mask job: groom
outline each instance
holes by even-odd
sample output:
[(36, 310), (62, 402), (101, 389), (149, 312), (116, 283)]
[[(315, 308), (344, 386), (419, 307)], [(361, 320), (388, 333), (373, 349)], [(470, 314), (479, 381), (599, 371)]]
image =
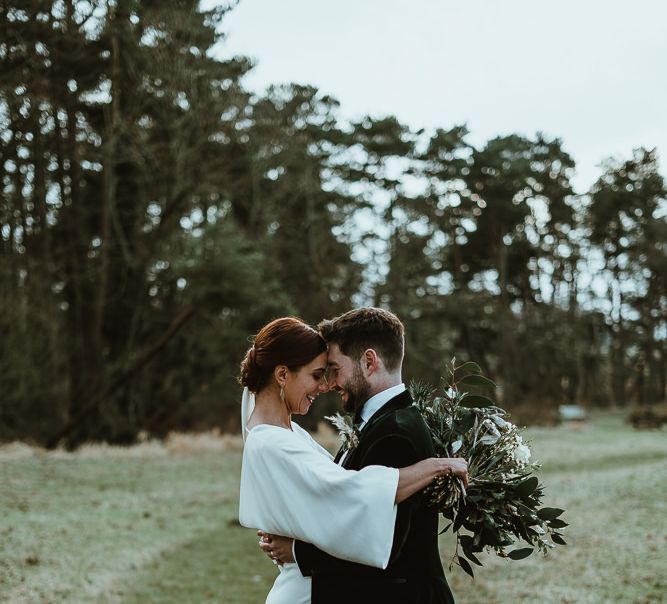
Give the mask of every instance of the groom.
[[(319, 324), (319, 331), (328, 343), (329, 385), (341, 395), (345, 410), (354, 413), (360, 432), (358, 444), (352, 451), (338, 451), (336, 462), (348, 469), (358, 470), (369, 465), (381, 465), (400, 468), (436, 455), (429, 431), (402, 381), (401, 372), (404, 350), (404, 327), (394, 314), (378, 308), (359, 308)], [(444, 575), (438, 549), (438, 511), (428, 505), (422, 494), (418, 493), (398, 505), (392, 550), (388, 568), (382, 570), (338, 559), (320, 550), (313, 544), (260, 532), (260, 546), (266, 554), (285, 562), (296, 562), (303, 575), (312, 577), (312, 604), (368, 604), (375, 602), (386, 604), (453, 604), (454, 600)]]

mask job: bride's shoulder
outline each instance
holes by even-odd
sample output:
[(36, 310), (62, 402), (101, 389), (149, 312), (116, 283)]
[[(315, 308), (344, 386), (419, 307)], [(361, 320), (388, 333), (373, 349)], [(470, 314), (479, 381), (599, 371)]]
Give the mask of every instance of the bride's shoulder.
[(297, 423), (293, 420), (291, 422), (293, 432), (299, 436), (304, 437), (302, 436), (310, 437), (310, 434), (303, 428)]
[(330, 452), (325, 449), (309, 432), (294, 422), (291, 422), (295, 432), (309, 448), (318, 452), (319, 453), (324, 455), (329, 458), (334, 459)]
[(244, 452), (253, 453), (274, 452), (278, 450), (291, 449), (298, 444), (299, 439), (295, 439), (295, 435), (291, 430), (277, 426), (266, 424), (260, 424), (249, 429), (244, 448)]

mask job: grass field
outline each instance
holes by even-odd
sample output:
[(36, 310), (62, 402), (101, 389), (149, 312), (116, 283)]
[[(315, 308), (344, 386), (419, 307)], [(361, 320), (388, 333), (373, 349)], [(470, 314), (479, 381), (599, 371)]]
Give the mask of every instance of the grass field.
[[(238, 526), (236, 521), (241, 453), (238, 439), (204, 436), (175, 437), (164, 443), (146, 443), (127, 449), (88, 447), (75, 453), (45, 452), (17, 444), (0, 447), (0, 602), (13, 604), (80, 603), (243, 604), (262, 603), (277, 570), (258, 550), (254, 532)], [(474, 581), (456, 567), (446, 572), (459, 604), (529, 603), (560, 604), (640, 604), (667, 602), (667, 434), (664, 430), (637, 432), (624, 425), (620, 415), (603, 415), (580, 427), (528, 430), (534, 453), (543, 463), (542, 478), (547, 486), (546, 504), (566, 509), (568, 546), (515, 563), (487, 556)], [(451, 541), (445, 536), (440, 547), (446, 565), (452, 552)]]

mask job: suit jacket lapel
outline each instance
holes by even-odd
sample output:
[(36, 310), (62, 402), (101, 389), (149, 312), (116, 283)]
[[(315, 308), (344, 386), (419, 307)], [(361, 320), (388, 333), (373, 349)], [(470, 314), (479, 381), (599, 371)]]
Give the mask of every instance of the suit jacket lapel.
[(363, 437), (377, 421), (387, 414), (395, 411), (401, 408), (408, 407), (413, 403), (410, 393), (406, 390), (390, 400), (373, 414), (361, 431), (361, 436)]
[[(401, 408), (408, 407), (413, 403), (410, 393), (406, 390), (388, 401), (388, 402), (375, 412), (361, 430), (358, 446), (347, 455), (342, 463), (342, 467), (347, 468), (351, 467), (351, 463), (357, 452), (362, 448), (365, 436), (369, 433), (372, 426), (380, 420), (384, 416)], [(339, 460), (343, 453), (340, 450), (335, 460)]]

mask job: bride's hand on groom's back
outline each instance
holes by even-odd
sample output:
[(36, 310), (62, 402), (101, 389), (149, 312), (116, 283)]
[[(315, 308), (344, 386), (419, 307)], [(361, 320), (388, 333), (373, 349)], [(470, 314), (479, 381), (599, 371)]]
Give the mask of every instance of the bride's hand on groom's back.
[(279, 565), (295, 562), (293, 555), (293, 546), (294, 540), (290, 538), (271, 534), (259, 529), (257, 533), (260, 538), (259, 543), (260, 549), (275, 563)]

